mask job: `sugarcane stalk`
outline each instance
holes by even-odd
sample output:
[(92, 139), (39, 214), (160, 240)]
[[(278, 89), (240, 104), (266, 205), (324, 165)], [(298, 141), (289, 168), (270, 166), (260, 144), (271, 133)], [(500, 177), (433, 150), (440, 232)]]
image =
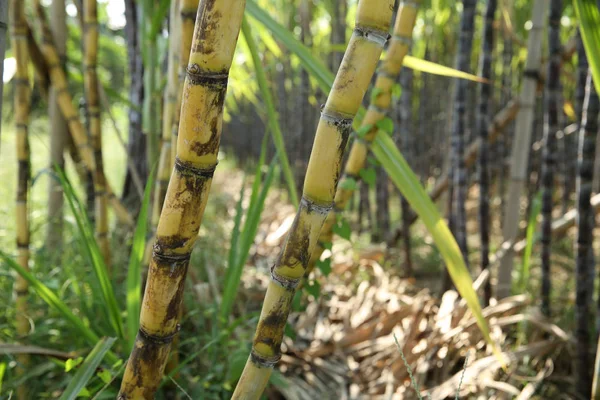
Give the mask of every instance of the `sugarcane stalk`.
[[(0, 60), (4, 60), (5, 53), (6, 47), (6, 34), (8, 26), (8, 2), (4, 1), (0, 3)], [(0, 122), (2, 119), (3, 92), (3, 80), (0, 80)], [(3, 63), (0, 63), (0, 76), (3, 76), (4, 69), (3, 68)], [(0, 137), (1, 135), (1, 126), (0, 128)]]
[[(548, 0), (534, 0), (532, 10), (532, 27), (529, 33), (527, 58), (523, 75), (523, 82), (521, 86), (520, 107), (516, 120), (516, 127), (514, 139), (512, 144), (510, 168), (510, 179), (505, 204), (505, 213), (502, 226), (504, 241), (514, 241), (518, 233), (518, 225), (520, 214), (520, 208), (521, 195), (526, 176), (534, 113), (536, 89), (539, 81), (541, 58), (541, 48), (540, 44), (544, 18), (549, 4)], [(510, 248), (502, 259), (499, 267), (496, 294), (499, 299), (506, 297), (510, 294), (512, 286), (512, 274), (514, 253)]]
[[(18, 165), (17, 174), (18, 178), (17, 182), (16, 205), (15, 213), (16, 219), (16, 233), (17, 261), (24, 269), (29, 270), (30, 247), (30, 233), (28, 209), (28, 196), (30, 181), (30, 153), (28, 133), (29, 126), (30, 96), (29, 75), (28, 71), (29, 63), (29, 58), (27, 46), (27, 27), (25, 23), (24, 4), (19, 0), (10, 0), (10, 29), (11, 45), (16, 63), (16, 71), (13, 80), (15, 87), (14, 98), (16, 141), (16, 149)], [(18, 274), (13, 288), (16, 300), (16, 332), (20, 340), (29, 334), (30, 326), (28, 316), (28, 282)], [(25, 374), (30, 358), (24, 354), (17, 357), (17, 377)], [(23, 384), (17, 388), (17, 399), (22, 400), (27, 399), (27, 386)]]
[[(452, 101), (454, 105), (451, 136), (452, 154), (452, 168), (453, 174), (452, 179), (454, 187), (452, 200), (453, 232), (463, 255), (466, 265), (468, 266), (468, 254), (466, 224), (466, 210), (465, 206), (467, 194), (467, 170), (463, 160), (466, 140), (465, 133), (466, 128), (467, 94), (468, 84), (466, 80), (456, 79)], [(455, 69), (467, 72), (470, 70), (470, 63), (473, 39), (475, 8), (476, 0), (464, 0), (458, 46), (455, 62)]]
[(309, 259), (314, 250), (323, 224), (332, 207), (341, 168), (342, 158), (354, 118), (365, 94), (388, 36), (389, 25), (393, 8), (393, 0), (363, 1), (358, 4), (356, 25), (331, 91), (323, 108), (316, 133), (304, 183), (302, 199), (294, 221), (277, 261), (271, 269), (271, 280), (268, 286), (249, 358), (231, 399), (258, 400), (265, 388), (274, 366), (280, 358), (284, 330), (297, 287), (305, 274)]
[(98, 38), (97, 0), (84, 0), (83, 7), (84, 61), (84, 83), (86, 103), (89, 120), (88, 125), (94, 157), (95, 168), (93, 174), (95, 209), (95, 236), (106, 265), (110, 270), (110, 245), (108, 235), (107, 195), (105, 187), (106, 179), (104, 173), (102, 153), (101, 110), (98, 87), (97, 68)]
[(548, 37), (549, 53), (549, 61), (547, 65), (547, 78), (545, 82), (545, 100), (543, 133), (544, 137), (543, 150), (543, 161), (541, 174), (542, 194), (542, 210), (541, 241), (542, 245), (541, 258), (541, 292), (542, 312), (546, 317), (550, 317), (551, 265), (551, 234), (553, 199), (555, 159), (556, 147), (556, 134), (559, 129), (559, 122), (558, 117), (560, 110), (559, 104), (560, 88), (560, 66), (561, 62), (560, 21), (562, 10), (562, 0), (551, 0), (550, 5)]
[[(72, 136), (83, 163), (89, 172), (94, 172), (96, 168), (96, 164), (93, 150), (88, 140), (83, 126), (79, 118), (78, 112), (73, 105), (72, 101), (72, 97), (68, 89), (66, 75), (63, 69), (58, 52), (52, 38), (52, 33), (48, 24), (43, 7), (39, 0), (35, 0), (34, 5), (42, 33), (42, 52), (49, 70), (51, 84), (55, 89), (57, 93), (57, 100), (61, 111), (68, 124), (69, 130)], [(115, 196), (108, 182), (105, 182), (105, 188), (108, 199), (119, 221), (129, 225), (133, 225), (133, 219), (127, 210)]]
[[(188, 63), (196, 19), (196, 11), (198, 8), (199, 0), (180, 0), (180, 6), (179, 11), (180, 15), (181, 35), (180, 41), (181, 47), (180, 58), (181, 56), (180, 65), (179, 79), (181, 83), (178, 88), (177, 96), (176, 111), (181, 108), (183, 92), (183, 83), (186, 76), (186, 68)], [(175, 160), (177, 150), (179, 125), (180, 121), (180, 113), (175, 111), (173, 122), (171, 140), (171, 162)]]
[(237, 41), (246, 1), (234, 0), (202, 0), (198, 6), (197, 17), (183, 91), (177, 150), (171, 177), (157, 229), (140, 318), (140, 327), (124, 374), (118, 399), (152, 399), (160, 383), (172, 342), (179, 329), (178, 320), (186, 275), (192, 250), (197, 237), (204, 210), (207, 203), (213, 173), (216, 166), (222, 127), (222, 118), (229, 71)]
[[(412, 33), (416, 18), (419, 1), (408, 1), (400, 3), (391, 38), (386, 55), (379, 68), (374, 87), (378, 96), (374, 96), (362, 122), (361, 127), (369, 125), (373, 128), (365, 135), (364, 140), (355, 140), (351, 148), (344, 170), (342, 180), (348, 178), (360, 181), (360, 170), (364, 167), (368, 151), (368, 145), (375, 137), (378, 131), (376, 124), (385, 117), (390, 107), (392, 99), (392, 89), (401, 70), (404, 57), (409, 51), (412, 40)], [(320, 235), (315, 251), (311, 253), (311, 257), (307, 270), (307, 274), (311, 273), (325, 248), (325, 244), (331, 242), (332, 236), (332, 228), (336, 221), (336, 215), (344, 209), (352, 196), (353, 190), (344, 189), (344, 185), (339, 185), (335, 195), (335, 207), (329, 214)]]
[[(46, 249), (61, 249), (63, 241), (63, 191), (59, 179), (49, 179), (48, 186), (48, 223), (46, 232), (45, 245)], [(48, 108), (48, 113), (50, 121), (51, 130), (50, 137), (50, 157), (49, 167), (53, 168), (55, 165), (64, 170), (64, 154), (68, 135), (66, 123), (59, 109), (56, 97), (56, 91), (52, 88), (49, 93)], [(66, 19), (66, 12), (64, 0), (57, 0), (52, 2), (50, 10), (50, 19), (53, 36), (57, 49), (60, 53), (61, 59), (64, 68), (66, 57), (66, 38), (67, 34)], [(33, 55), (31, 57), (33, 64)]]
[[(489, 152), (488, 142), (489, 108), (492, 97), (492, 86), (484, 84), (479, 87), (479, 110), (476, 129), (479, 137), (478, 177), (479, 183), (479, 220), (481, 251), (481, 270), (484, 271), (489, 267), (490, 237), (490, 213), (489, 200), (490, 192), (489, 188), (490, 180), (490, 174), (488, 162)], [(484, 29), (482, 35), (482, 49), (480, 59), (480, 76), (491, 81), (492, 75), (492, 57), (494, 34), (493, 24), (497, 5), (497, 0), (488, 0), (485, 13)], [(484, 286), (484, 298), (485, 304), (488, 304), (491, 297), (491, 287), (489, 279)]]
[(589, 251), (593, 241), (594, 220), (591, 202), (593, 171), (593, 167), (595, 155), (596, 138), (599, 126), (598, 119), (600, 112), (600, 101), (593, 84), (592, 75), (588, 73), (581, 125), (579, 133), (578, 158), (578, 174), (576, 184), (578, 213), (576, 219), (577, 232), (576, 247), (576, 266), (575, 329), (576, 345), (575, 372), (577, 392), (583, 398), (590, 398), (592, 382), (591, 376), (590, 343), (590, 329), (589, 324), (592, 319), (590, 300), (590, 286), (589, 281), (594, 279), (594, 265), (589, 263)]

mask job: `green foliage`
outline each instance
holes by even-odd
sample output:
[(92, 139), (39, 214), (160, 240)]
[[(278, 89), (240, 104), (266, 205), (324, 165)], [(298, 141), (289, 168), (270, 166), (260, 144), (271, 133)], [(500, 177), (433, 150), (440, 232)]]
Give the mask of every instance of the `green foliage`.
[(100, 339), (78, 369), (77, 372), (61, 396), (59, 400), (72, 400), (78, 397), (80, 393), (85, 387), (100, 363), (112, 346), (116, 340), (116, 338), (105, 338)]
[(480, 303), (472, 285), (472, 280), (458, 245), (436, 207), (400, 152), (399, 152), (392, 139), (387, 135), (378, 134), (371, 148), (374, 154), (381, 163), (390, 178), (401, 192), (426, 226), (438, 248), (444, 260), (450, 275), (458, 291), (465, 301), (473, 314), (485, 339), (492, 347), (495, 353), (500, 357), (496, 344), (492, 340), (487, 322), (483, 316)]
[(526, 246), (524, 251), (522, 263), (516, 290), (516, 293), (525, 293), (529, 281), (531, 258), (532, 250), (537, 238), (535, 235), (537, 224), (537, 219), (541, 211), (542, 205), (542, 195), (539, 191), (533, 199), (526, 232)]
[(600, 12), (595, 1), (591, 0), (574, 0), (574, 6), (580, 22), (580, 30), (593, 79), (597, 93), (600, 93)]
[(124, 338), (124, 331), (120, 311), (106, 265), (94, 236), (94, 231), (87, 215), (85, 209), (77, 197), (65, 173), (60, 168), (56, 168), (57, 175), (60, 181), (69, 206), (77, 223), (81, 245), (84, 250), (89, 262), (93, 267), (96, 279), (91, 283), (99, 288), (102, 296), (103, 305), (102, 309), (106, 314), (114, 333), (120, 338)]
[(282, 168), (284, 177), (286, 181), (291, 200), (294, 206), (298, 207), (299, 201), (292, 171), (288, 159), (278, 117), (268, 84), (266, 76), (252, 33), (251, 28), (245, 17), (242, 22), (241, 30), (243, 34), (252, 59), (256, 74), (257, 81), (267, 110), (268, 118), (268, 124), (277, 152)]
[(152, 189), (152, 185), (155, 180), (155, 176), (157, 167), (155, 166), (152, 170), (148, 178), (134, 234), (132, 247), (127, 272), (127, 284), (126, 301), (127, 317), (126, 321), (127, 331), (127, 339), (129, 344), (129, 348), (133, 348), (139, 327), (139, 319), (141, 308), (142, 293), (141, 292), (141, 267), (143, 260), (145, 251), (148, 220), (148, 212), (151, 199)]

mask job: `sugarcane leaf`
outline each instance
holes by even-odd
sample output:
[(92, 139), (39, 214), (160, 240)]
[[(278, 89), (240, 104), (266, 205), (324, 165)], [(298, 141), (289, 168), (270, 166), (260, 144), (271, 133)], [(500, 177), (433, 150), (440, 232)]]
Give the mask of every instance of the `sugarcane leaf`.
[(377, 128), (385, 132), (389, 135), (393, 134), (394, 129), (394, 125), (392, 120), (388, 117), (378, 120), (376, 124)]
[(361, 126), (360, 127), (360, 128), (355, 131), (357, 136), (361, 138), (363, 138), (370, 132), (373, 127), (373, 125), (371, 124), (366, 124)]
[(423, 60), (413, 56), (405, 55), (403, 62), (403, 66), (414, 70), (436, 75), (463, 79), (483, 83), (489, 83), (489, 80), (481, 77), (439, 64), (429, 61)]
[[(258, 196), (256, 200), (249, 209), (247, 213), (243, 229), (238, 240), (239, 246), (235, 262), (231, 266), (231, 271), (227, 271), (227, 278), (224, 284), (223, 294), (219, 314), (221, 320), (226, 321), (231, 312), (239, 286), (243, 270), (256, 234), (268, 192), (274, 180), (278, 160), (275, 156), (272, 161)], [(254, 178), (259, 180), (259, 177)]]
[(444, 261), (450, 275), (458, 291), (466, 302), (477, 323), (486, 341), (492, 348), (494, 353), (504, 365), (504, 359), (500, 354), (496, 344), (491, 338), (488, 324), (483, 316), (481, 306), (473, 286), (472, 280), (456, 241), (436, 207), (396, 146), (391, 138), (384, 134), (377, 134), (375, 139), (370, 149), (381, 163), (390, 178), (424, 223), (432, 237)]
[(124, 331), (120, 311), (106, 265), (94, 235), (93, 228), (81, 203), (77, 197), (71, 184), (63, 170), (55, 165), (55, 170), (70, 208), (76, 221), (84, 251), (93, 269), (96, 279), (94, 283), (100, 288), (101, 297), (104, 303), (102, 308), (106, 311), (107, 317), (114, 332), (120, 338), (124, 338)]
[(288, 189), (292, 203), (297, 208), (299, 204), (299, 200), (292, 170), (290, 166), (286, 151), (283, 137), (279, 123), (279, 120), (268, 82), (256, 44), (252, 34), (251, 28), (246, 18), (243, 18), (241, 30), (252, 58), (258, 84), (268, 115), (268, 125), (277, 153)]
[(574, 7), (580, 23), (580, 30), (590, 69), (597, 93), (600, 93), (600, 12), (596, 2), (592, 0), (574, 0)]
[(371, 167), (360, 169), (359, 174), (362, 180), (370, 186), (372, 187), (375, 185), (376, 181), (376, 173), (375, 168)]
[(331, 258), (329, 257), (323, 260), (318, 260), (316, 263), (317, 268), (322, 272), (324, 276), (328, 276), (331, 272), (332, 271), (331, 262)]
[(142, 292), (141, 285), (141, 268), (144, 256), (146, 244), (146, 238), (148, 227), (148, 212), (151, 199), (152, 185), (155, 180), (157, 166), (154, 166), (149, 175), (146, 185), (136, 226), (134, 233), (132, 246), (129, 261), (126, 282), (127, 289), (126, 296), (126, 302), (127, 316), (126, 320), (127, 330), (127, 338), (130, 348), (133, 348), (139, 327), (139, 320), (141, 309)]
[(0, 363), (0, 393), (2, 393), (2, 387), (4, 376), (4, 375), (6, 371), (7, 364), (5, 362), (1, 362), (3, 363)]
[(95, 372), (97, 367), (110, 349), (116, 340), (116, 338), (112, 338), (104, 337), (97, 343), (78, 369), (76, 374), (71, 380), (65, 390), (61, 395), (60, 400), (74, 400), (79, 395)]
[(305, 45), (295, 38), (291, 32), (273, 19), (267, 12), (257, 5), (254, 0), (247, 1), (246, 10), (251, 16), (267, 28), (282, 43), (293, 53), (298, 57), (303, 67), (317, 82), (319, 86), (325, 93), (329, 93), (334, 80), (334, 75), (321, 61), (317, 59)]
[(157, 10), (155, 6), (154, 6), (151, 14), (152, 18), (149, 31), (148, 32), (148, 41), (155, 41), (161, 27), (168, 13), (170, 4), (172, 0), (160, 0)]
[[(239, 195), (239, 199), (236, 205), (234, 220), (234, 226), (231, 233), (230, 246), (228, 257), (228, 263), (225, 277), (224, 282), (228, 281), (238, 255), (238, 240), (240, 235), (241, 227), (241, 222), (243, 214), (243, 203), (246, 177), (244, 174), (244, 178), (241, 186)], [(259, 181), (256, 178), (255, 181)]]
[(337, 222), (333, 227), (332, 229), (335, 234), (349, 241), (350, 241), (351, 237), (351, 228), (349, 224), (344, 218), (340, 218)]
[(352, 191), (356, 189), (357, 187), (357, 183), (355, 179), (351, 177), (345, 177), (340, 183), (339, 185), (341, 189)]
[(69, 307), (51, 290), (33, 275), (17, 263), (4, 252), (0, 251), (0, 258), (3, 259), (7, 266), (15, 271), (29, 283), (29, 285), (43, 301), (60, 314), (90, 343), (94, 344), (98, 342), (99, 338), (79, 317), (72, 313)]

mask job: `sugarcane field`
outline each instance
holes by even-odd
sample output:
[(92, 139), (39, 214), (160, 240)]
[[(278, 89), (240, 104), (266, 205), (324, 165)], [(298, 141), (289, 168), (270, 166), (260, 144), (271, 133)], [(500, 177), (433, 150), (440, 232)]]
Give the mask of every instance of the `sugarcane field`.
[(0, 400), (74, 399), (159, 400), (385, 400), (506, 399), (600, 400), (600, 0), (0, 0), (0, 317)]

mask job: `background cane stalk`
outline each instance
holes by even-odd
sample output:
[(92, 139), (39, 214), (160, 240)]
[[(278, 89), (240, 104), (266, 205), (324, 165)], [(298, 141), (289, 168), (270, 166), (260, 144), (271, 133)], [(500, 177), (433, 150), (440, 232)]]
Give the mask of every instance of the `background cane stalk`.
[(198, 6), (197, 17), (183, 92), (177, 151), (175, 163), (158, 226), (140, 318), (140, 327), (122, 381), (119, 399), (148, 399), (153, 397), (159, 385), (173, 339), (179, 330), (178, 320), (187, 270), (191, 253), (198, 234), (217, 161), (222, 123), (223, 106), (227, 87), (228, 76), (242, 20), (245, 2), (237, 0), (204, 0)]
[[(25, 22), (24, 2), (17, 0), (12, 0), (10, 4), (10, 21), (11, 43), (16, 62), (14, 105), (15, 109), (15, 125), (17, 138), (16, 147), (18, 166), (18, 175), (16, 201), (16, 220), (17, 234), (16, 241), (18, 254), (17, 259), (18, 265), (27, 271), (29, 270), (30, 247), (30, 232), (28, 210), (28, 196), (30, 180), (30, 153), (28, 133), (29, 125), (30, 98), (29, 73), (29, 57), (27, 45), (27, 26)], [(29, 287), (28, 283), (20, 274), (16, 279), (14, 286), (16, 301), (16, 331), (21, 339), (29, 333), (30, 327), (27, 303)], [(29, 359), (26, 354), (17, 356), (18, 367), (17, 374), (21, 375), (25, 374)], [(27, 399), (27, 387), (23, 384), (18, 387), (17, 398), (23, 400)]]
[(340, 171), (342, 158), (353, 120), (359, 108), (387, 39), (393, 4), (390, 0), (359, 1), (355, 28), (332, 88), (322, 112), (317, 129), (304, 183), (303, 194), (296, 216), (278, 260), (271, 270), (271, 280), (268, 286), (249, 358), (233, 395), (233, 399), (258, 399), (264, 390), (274, 366), (280, 358), (280, 347), (291, 305), (298, 284), (305, 274), (310, 256), (314, 250), (325, 219), (332, 208)]

